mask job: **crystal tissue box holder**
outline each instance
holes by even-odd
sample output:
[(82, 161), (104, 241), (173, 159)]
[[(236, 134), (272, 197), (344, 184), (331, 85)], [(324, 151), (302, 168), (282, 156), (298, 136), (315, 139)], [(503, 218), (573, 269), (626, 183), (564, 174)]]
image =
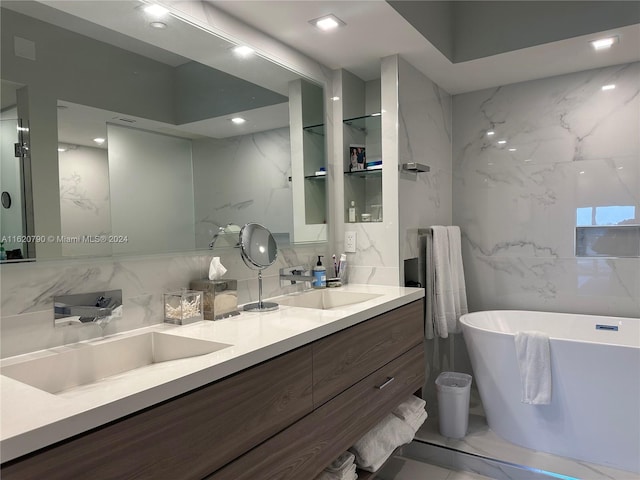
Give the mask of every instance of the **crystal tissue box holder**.
[(164, 294), (164, 314), (165, 322), (176, 324), (183, 325), (203, 320), (202, 299), (202, 291), (184, 290), (183, 291), (173, 292)]
[(226, 318), (232, 316), (239, 315), (238, 306), (237, 280), (215, 280), (204, 279), (200, 280), (194, 280), (190, 282), (190, 289), (203, 292), (203, 308), (205, 320), (217, 320)]

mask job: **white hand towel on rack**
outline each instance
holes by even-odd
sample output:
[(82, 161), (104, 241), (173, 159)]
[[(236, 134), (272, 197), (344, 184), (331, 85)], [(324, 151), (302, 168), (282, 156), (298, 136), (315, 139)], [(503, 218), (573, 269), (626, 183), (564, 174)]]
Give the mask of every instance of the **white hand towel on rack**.
[(454, 333), (456, 321), (455, 313), (454, 292), (452, 284), (452, 275), (450, 261), (449, 243), (447, 227), (441, 226), (433, 226), (433, 261), (435, 269), (434, 322), (434, 330), (441, 338), (447, 338), (449, 332)]
[(456, 333), (460, 331), (459, 325), (457, 321), (460, 317), (468, 312), (465, 281), (462, 257), (461, 248), (461, 234), (459, 226), (448, 226), (447, 231), (449, 242), (449, 248), (451, 272), (451, 277), (453, 293), (455, 317), (456, 317), (456, 329), (451, 333)]
[(537, 405), (543, 405), (550, 404), (551, 400), (551, 371), (549, 338), (545, 333), (537, 331), (522, 331), (515, 334), (515, 346), (518, 365), (520, 373), (522, 392), (522, 403)]

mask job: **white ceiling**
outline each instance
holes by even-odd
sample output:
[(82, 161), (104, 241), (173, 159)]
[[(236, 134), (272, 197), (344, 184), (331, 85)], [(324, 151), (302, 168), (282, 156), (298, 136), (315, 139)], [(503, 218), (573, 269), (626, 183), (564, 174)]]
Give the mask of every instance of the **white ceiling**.
[[(207, 0), (207, 2), (333, 69), (345, 68), (366, 81), (380, 77), (380, 58), (398, 53), (449, 93), (455, 94), (529, 80), (640, 60), (640, 24), (568, 39), (465, 62), (453, 64), (384, 0), (348, 0), (336, 1), (314, 0)], [(332, 12), (347, 24), (330, 33), (317, 30), (308, 21)], [(620, 42), (608, 51), (595, 52), (587, 42), (607, 34), (614, 34), (620, 36)]]

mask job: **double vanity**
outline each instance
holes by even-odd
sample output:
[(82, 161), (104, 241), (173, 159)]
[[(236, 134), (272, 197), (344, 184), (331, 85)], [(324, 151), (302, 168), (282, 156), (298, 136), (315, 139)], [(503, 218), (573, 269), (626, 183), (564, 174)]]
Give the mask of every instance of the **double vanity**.
[(303, 292), (273, 299), (281, 308), (268, 312), (246, 312), (225, 320), (199, 322), (183, 326), (163, 324), (95, 340), (4, 359), (0, 365), (2, 479), (80, 478), (90, 472), (92, 478), (311, 479), (399, 404), (422, 387), (424, 381), (423, 322), (423, 289), (367, 285), (348, 285), (341, 288)]

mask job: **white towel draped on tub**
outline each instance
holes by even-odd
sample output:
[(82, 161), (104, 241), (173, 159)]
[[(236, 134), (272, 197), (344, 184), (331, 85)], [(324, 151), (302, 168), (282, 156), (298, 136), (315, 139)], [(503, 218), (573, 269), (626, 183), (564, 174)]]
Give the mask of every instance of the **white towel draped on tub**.
[(549, 338), (545, 333), (537, 331), (522, 331), (515, 334), (515, 346), (518, 365), (520, 373), (522, 392), (521, 402), (534, 405), (545, 405), (551, 403), (551, 371)]
[(460, 332), (459, 319), (461, 315), (468, 313), (465, 282), (461, 251), (461, 234), (458, 226), (432, 226), (432, 243), (427, 242), (427, 282), (430, 286), (427, 296), (427, 302), (432, 302), (433, 308), (426, 309), (427, 315), (433, 318), (425, 318), (425, 336), (429, 339), (435, 335), (446, 339), (449, 333), (456, 333)]

